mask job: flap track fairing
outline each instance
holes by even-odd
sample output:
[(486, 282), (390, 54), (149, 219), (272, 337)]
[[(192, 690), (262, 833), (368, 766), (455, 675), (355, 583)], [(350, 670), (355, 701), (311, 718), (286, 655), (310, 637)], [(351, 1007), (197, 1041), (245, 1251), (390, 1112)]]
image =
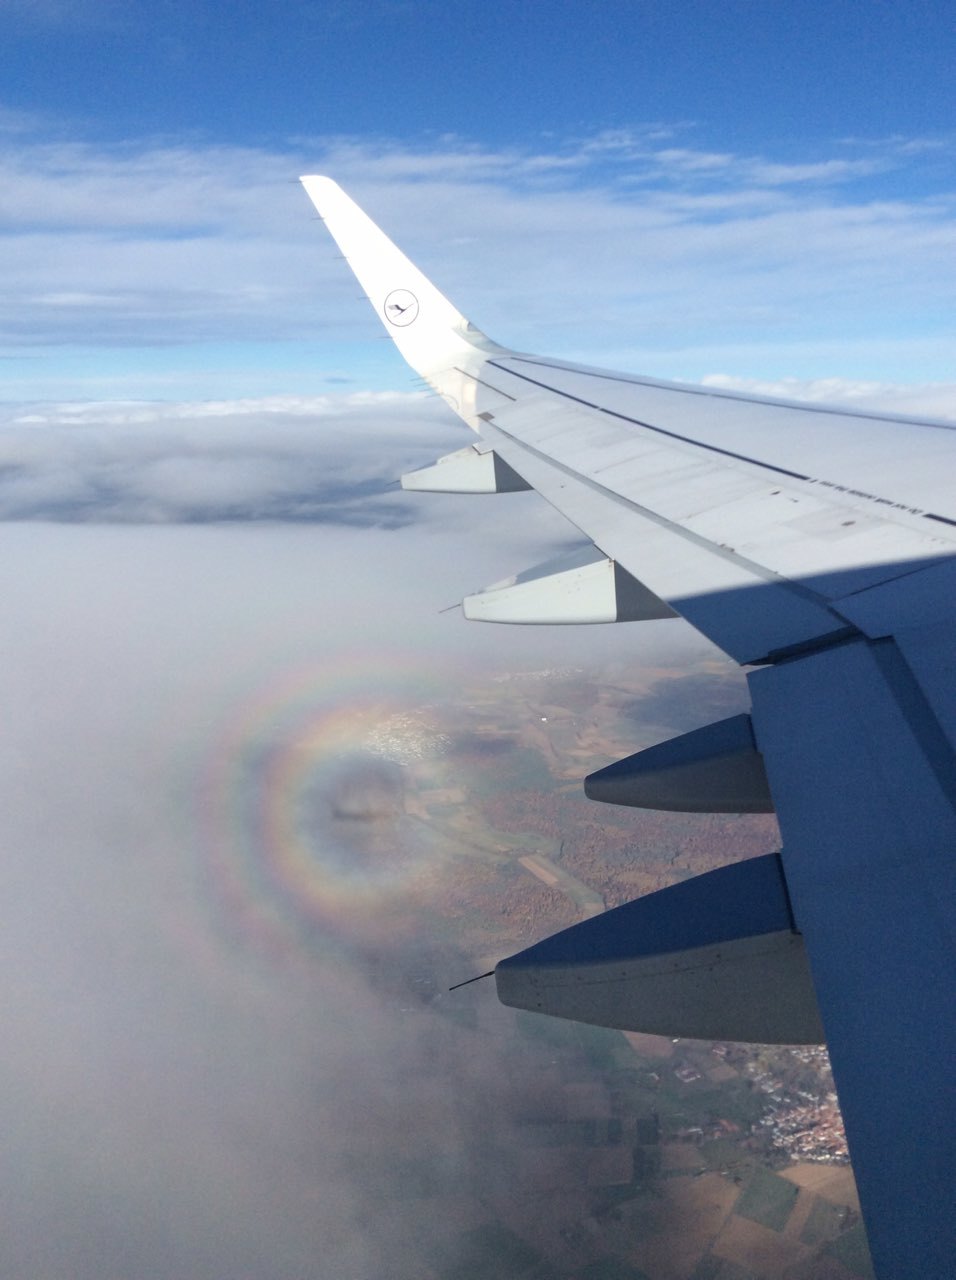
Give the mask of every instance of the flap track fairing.
[(755, 743), (750, 715), (741, 714), (698, 729), (656, 745), (614, 763), (586, 777), (584, 785), (586, 796), (597, 801), (665, 811), (713, 813), (771, 813), (774, 808), (762, 756)]
[(527, 491), (531, 488), (513, 468), (491, 449), (471, 445), (439, 459), (432, 465), (401, 476), (401, 485), (404, 490), (449, 493), (499, 493)]
[(673, 610), (617, 563), (592, 546), (548, 561), (465, 598), (462, 606), (465, 619), (501, 623), (543, 625), (589, 624), (658, 619), (675, 617)]
[(823, 1043), (824, 1036), (802, 937), (795, 931), (779, 854), (770, 854), (708, 872), (579, 923), (499, 963), (495, 971), (498, 996), (506, 1005), (592, 1024), (673, 1037), (770, 1043)]

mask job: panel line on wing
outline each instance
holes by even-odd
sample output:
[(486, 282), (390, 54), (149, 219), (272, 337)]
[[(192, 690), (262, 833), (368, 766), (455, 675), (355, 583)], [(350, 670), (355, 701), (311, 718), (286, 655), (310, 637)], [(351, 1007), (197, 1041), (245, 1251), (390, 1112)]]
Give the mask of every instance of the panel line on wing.
[[(659, 380), (589, 368), (572, 364), (563, 364), (537, 357), (510, 354), (507, 358), (518, 362), (610, 382), (615, 382), (713, 399), (737, 401), (746, 404), (758, 403), (770, 407), (783, 407), (817, 415), (857, 418), (863, 420), (882, 422), (888, 421), (885, 414), (840, 406), (779, 398), (767, 398), (689, 383), (669, 383)], [(944, 431), (956, 432), (956, 424), (934, 419), (926, 419), (910, 415), (894, 415), (892, 420)]]
[(453, 370), (466, 378), (468, 378), (476, 383), (512, 402), (517, 402), (517, 397), (511, 395), (483, 379), (471, 372), (456, 365)]
[(706, 443), (609, 408), (532, 378), (528, 375), (504, 368), (495, 361), (490, 359), (489, 364), (516, 377), (564, 399), (570, 400), (609, 416), (706, 451), (759, 467), (790, 478), (805, 482), (813, 482), (813, 478), (808, 475), (775, 465), (719, 446)]
[(787, 589), (829, 610), (827, 598), (800, 583), (782, 576), (773, 570), (752, 560), (725, 546), (719, 544), (613, 490), (608, 489), (594, 478), (577, 471), (512, 434), (503, 425), (498, 417), (489, 425), (492, 431), (500, 432), (518, 449), (531, 455), (575, 481), (593, 490), (617, 505), (630, 509), (656, 525), (669, 531), (718, 557), (737, 565), (761, 580)]
[[(589, 400), (566, 390), (538, 380), (490, 360), (490, 364), (541, 389), (609, 416), (681, 442), (794, 479), (838, 492), (876, 504), (885, 510), (898, 511), (956, 528), (956, 520), (925, 509), (889, 499), (863, 489), (849, 487), (821, 477), (802, 473), (680, 433)], [(679, 388), (665, 386), (652, 380), (645, 381), (583, 369), (567, 369), (563, 366), (514, 355), (506, 359), (602, 380), (671, 391), (676, 390), (681, 394), (735, 400), (745, 404), (759, 403), (769, 405), (773, 403), (730, 394), (716, 393), (682, 384)], [(787, 401), (784, 406), (788, 409), (855, 418), (866, 421), (886, 422), (880, 415)], [(913, 418), (912, 424), (922, 427), (952, 431), (956, 428), (945, 423)]]

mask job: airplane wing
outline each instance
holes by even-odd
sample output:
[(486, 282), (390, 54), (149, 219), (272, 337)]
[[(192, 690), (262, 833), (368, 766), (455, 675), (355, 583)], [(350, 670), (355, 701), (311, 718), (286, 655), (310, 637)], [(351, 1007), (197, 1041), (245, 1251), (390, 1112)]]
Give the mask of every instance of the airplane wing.
[(828, 1044), (877, 1274), (885, 1280), (925, 1280), (952, 1274), (956, 1237), (951, 1181), (956, 1169), (953, 899), (956, 873), (956, 425), (749, 396), (594, 369), (502, 348), (472, 326), (333, 181), (307, 176), (302, 183), (402, 355), (476, 434), (475, 443), (402, 480), (407, 489), (494, 493), (532, 487), (589, 538), (594, 550), (524, 572), (464, 601), (466, 616), (509, 623), (616, 622), (680, 615), (748, 670), (752, 713), (707, 726), (602, 769), (585, 782), (589, 796), (614, 803), (711, 812), (776, 811), (783, 850), (699, 877), (581, 923), (498, 964), (495, 981), (505, 1003), (605, 1025), (693, 1037)]

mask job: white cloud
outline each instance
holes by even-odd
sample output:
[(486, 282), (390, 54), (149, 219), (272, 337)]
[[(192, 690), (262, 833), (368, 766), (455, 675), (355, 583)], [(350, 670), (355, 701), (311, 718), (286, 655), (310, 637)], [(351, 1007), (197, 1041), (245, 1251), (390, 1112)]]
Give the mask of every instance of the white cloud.
[[(19, 368), (19, 395), (42, 394), (42, 380), (62, 378), (62, 349), (87, 350), (90, 380), (109, 372), (95, 354), (139, 346), (166, 352), (164, 365), (176, 374), (176, 351), (203, 344), (255, 344), (264, 367), (282, 360), (283, 344), (300, 344), (286, 364), (294, 391), (305, 367), (301, 344), (318, 343), (312, 371), (343, 337), (370, 343), (378, 334), (374, 319), (354, 299), (356, 287), (314, 219), (294, 175), (319, 169), (336, 175), (484, 329), (515, 346), (577, 356), (597, 363), (608, 346), (636, 354), (680, 345), (687, 353), (687, 375), (706, 373), (692, 353), (714, 343), (816, 342), (823, 374), (833, 374), (847, 337), (904, 338), (937, 331), (949, 309), (946, 265), (956, 250), (956, 216), (944, 182), (930, 194), (911, 194), (910, 167), (921, 164), (922, 149), (904, 155), (899, 141), (794, 162), (679, 146), (649, 130), (496, 150), (451, 137), (423, 146), (332, 138), (300, 139), (286, 151), (144, 142), (109, 148), (18, 133), (7, 137), (0, 161), (0, 206), (9, 229), (0, 240), (4, 295), (0, 308), (0, 342), (7, 356), (38, 355), (39, 364)], [(901, 361), (892, 376), (924, 376)], [(868, 378), (870, 369), (844, 370)]]
[(758, 395), (823, 403), (842, 404), (857, 408), (918, 417), (956, 420), (956, 382), (904, 385), (836, 378), (809, 379), (787, 378), (770, 381), (713, 374), (701, 379), (703, 385)]
[(429, 461), (456, 433), (440, 403), (421, 394), (367, 393), (348, 396), (198, 403), (52, 404), (9, 408), (0, 432), (0, 519), (108, 523), (181, 523), (219, 521), (304, 521), (358, 525), (397, 525), (415, 520), (414, 508), (393, 486), (401, 472)]
[(696, 151), (685, 148), (667, 148), (651, 153), (653, 159), (663, 170), (672, 169), (684, 173), (698, 174), (703, 173), (711, 174), (715, 172), (731, 170), (734, 166), (735, 158), (731, 153), (712, 153)]
[(356, 411), (381, 409), (396, 415), (402, 410), (419, 418), (433, 414), (432, 397), (425, 393), (408, 393), (363, 391), (339, 395), (303, 396), (276, 396), (233, 400), (167, 401), (85, 401), (0, 407), (0, 423), (10, 426), (67, 426), (88, 423), (99, 426), (121, 426), (202, 418), (244, 418), (265, 413), (310, 418), (342, 417)]
[[(357, 750), (349, 728), (368, 706), (447, 709), (482, 672), (600, 662), (623, 654), (665, 666), (679, 641), (670, 622), (642, 638), (568, 628), (544, 642), (536, 629), (476, 628), (441, 610), (471, 590), (552, 553), (569, 529), (531, 494), (489, 501), (408, 495), (396, 521), (383, 518), (385, 480), (462, 442), (443, 412), (422, 396), (364, 395), (239, 402), (7, 405), (0, 431), (0, 512), (6, 519), (2, 562), (0, 795), (6, 847), (0, 871), (4, 913), (0, 1010), (9, 1043), (0, 1063), (0, 1121), (5, 1137), (0, 1273), (49, 1280), (97, 1280), (105, 1274), (219, 1280), (224, 1276), (414, 1280), (430, 1265), (433, 1242), (458, 1231), (457, 1206), (482, 1213), (493, 1172), (496, 1193), (550, 1196), (552, 1184), (507, 1155), (523, 1141), (512, 1132), (512, 1096), (525, 1088), (500, 1070), (510, 1023), (489, 990), (468, 992), (482, 1019), (472, 1032), (428, 1008), (417, 985), (422, 970), (440, 986), (473, 972), (477, 958), (435, 938), (455, 935), (457, 840), (430, 838), (420, 881), (353, 899), (334, 859), (361, 856), (317, 816), (306, 874), (313, 893), (330, 884), (324, 913), (271, 854), (263, 820), (295, 715), (337, 769)], [(420, 1202), (403, 1194), (406, 1168), (434, 1171), (456, 1187), (455, 1209), (421, 1236)], [(408, 838), (385, 831), (390, 858)]]
[(834, 158), (817, 162), (800, 164), (774, 164), (755, 160), (747, 163), (745, 167), (753, 182), (772, 186), (799, 183), (816, 183), (823, 184), (840, 182), (877, 173), (889, 167), (889, 162), (884, 158), (850, 160)]

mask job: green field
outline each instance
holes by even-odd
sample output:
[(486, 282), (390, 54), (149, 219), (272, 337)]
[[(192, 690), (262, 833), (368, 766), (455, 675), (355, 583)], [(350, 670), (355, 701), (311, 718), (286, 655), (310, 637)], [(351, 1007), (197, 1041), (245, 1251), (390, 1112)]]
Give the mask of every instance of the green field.
[(798, 1195), (798, 1186), (760, 1166), (756, 1166), (747, 1185), (741, 1193), (734, 1208), (735, 1213), (775, 1231), (781, 1231), (785, 1226)]
[(826, 1247), (825, 1252), (835, 1258), (845, 1267), (856, 1275), (870, 1280), (873, 1273), (867, 1241), (862, 1223), (858, 1224), (831, 1241)]
[(809, 1245), (815, 1245), (838, 1235), (843, 1226), (847, 1212), (846, 1207), (832, 1203), (818, 1196), (814, 1202), (809, 1216), (800, 1236), (802, 1242)]

